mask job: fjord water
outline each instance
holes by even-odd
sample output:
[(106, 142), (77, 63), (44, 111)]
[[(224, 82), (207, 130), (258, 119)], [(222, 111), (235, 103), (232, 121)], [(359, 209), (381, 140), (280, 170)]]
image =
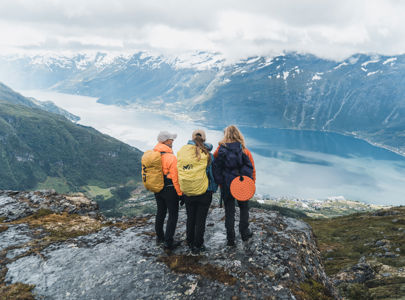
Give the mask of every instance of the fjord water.
[[(382, 205), (405, 205), (405, 158), (385, 149), (373, 146), (366, 142), (355, 138), (333, 133), (311, 131), (242, 127), (249, 149), (253, 152), (257, 170), (257, 193), (277, 197), (290, 197), (320, 199), (342, 196), (347, 199)], [(177, 116), (168, 116), (157, 112), (143, 111), (138, 108), (127, 108), (103, 105), (96, 102), (96, 98), (42, 91), (21, 91), (24, 96), (34, 97), (40, 100), (49, 100), (81, 118), (80, 124), (92, 127), (140, 149), (144, 151), (153, 147), (156, 142), (157, 133), (161, 130), (167, 130), (179, 134), (173, 146), (175, 152), (190, 139), (192, 131), (198, 127), (207, 130), (207, 140), (216, 146), (222, 135), (222, 129), (213, 129), (208, 124), (198, 125)]]

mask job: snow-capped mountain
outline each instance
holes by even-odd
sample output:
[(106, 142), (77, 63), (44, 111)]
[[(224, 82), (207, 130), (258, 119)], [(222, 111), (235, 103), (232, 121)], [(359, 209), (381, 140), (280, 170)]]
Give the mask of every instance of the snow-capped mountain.
[(325, 60), (314, 56), (291, 53), (274, 57), (253, 57), (232, 63), (225, 60), (221, 55), (202, 52), (190, 54), (184, 57), (171, 57), (140, 52), (130, 55), (96, 54), (92, 55), (16, 57), (12, 58), (0, 57), (0, 81), (17, 88), (49, 88), (63, 92), (99, 97), (99, 101), (108, 104), (145, 106), (153, 109), (187, 113), (210, 124), (222, 126), (231, 123), (255, 126), (333, 131), (352, 134), (399, 151), (405, 151), (405, 78), (405, 56), (354, 55), (340, 62)]

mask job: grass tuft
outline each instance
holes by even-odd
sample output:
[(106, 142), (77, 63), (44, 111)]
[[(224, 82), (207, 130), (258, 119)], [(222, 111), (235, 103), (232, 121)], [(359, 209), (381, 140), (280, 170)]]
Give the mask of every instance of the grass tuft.
[(36, 286), (32, 285), (29, 285), (21, 283), (14, 283), (16, 284), (7, 285), (1, 284), (0, 287), (0, 300), (33, 300), (35, 299), (31, 291)]
[(200, 263), (202, 256), (173, 255), (172, 256), (160, 257), (159, 256), (158, 261), (165, 263), (169, 268), (175, 272), (182, 273), (191, 274), (195, 274), (200, 275), (211, 280), (215, 280), (229, 285), (236, 285), (237, 279), (228, 273), (223, 268), (209, 264), (204, 264)]
[(299, 299), (302, 300), (333, 300), (334, 298), (330, 293), (326, 287), (322, 284), (318, 282), (311, 278), (300, 284), (299, 289), (294, 291), (295, 296)]

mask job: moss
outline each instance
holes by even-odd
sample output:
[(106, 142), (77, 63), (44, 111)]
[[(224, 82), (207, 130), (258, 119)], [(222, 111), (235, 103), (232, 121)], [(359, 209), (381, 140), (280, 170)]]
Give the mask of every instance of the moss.
[(349, 284), (346, 283), (339, 287), (342, 295), (345, 299), (356, 300), (369, 300), (374, 299), (367, 288), (364, 284), (355, 283)]
[(225, 284), (232, 285), (236, 284), (237, 279), (231, 275), (223, 268), (209, 264), (204, 264), (200, 263), (202, 256), (171, 255), (173, 256), (159, 257), (158, 261), (165, 263), (169, 268), (175, 272), (181, 273), (192, 274), (197, 274), (202, 276), (211, 280), (215, 280), (221, 282)]
[(16, 284), (7, 285), (3, 285), (5, 284), (0, 285), (0, 300), (30, 300), (34, 300), (35, 299), (31, 291), (36, 286), (32, 285), (29, 285), (21, 283), (14, 283)]
[(49, 215), (53, 213), (53, 211), (49, 209), (42, 208), (40, 209), (31, 215), (33, 219), (38, 219), (45, 216)]
[(322, 284), (318, 282), (311, 278), (300, 284), (299, 288), (294, 291), (295, 296), (299, 299), (302, 300), (333, 300), (334, 298), (326, 287)]
[(37, 228), (41, 227), (45, 229), (45, 231), (49, 233), (48, 239), (60, 241), (96, 232), (102, 228), (101, 222), (87, 216), (82, 216), (75, 214), (61, 213), (63, 214), (56, 214), (48, 210), (39, 210), (37, 213), (28, 217), (12, 222), (14, 224), (27, 223), (30, 227)]
[(385, 286), (381, 286), (374, 288), (369, 289), (371, 297), (371, 299), (404, 299), (405, 291), (405, 285), (403, 284), (393, 284), (391, 285)]
[(123, 230), (125, 230), (131, 227), (141, 227), (146, 226), (150, 219), (150, 216), (145, 216), (147, 217), (135, 217), (124, 222), (118, 222), (114, 223), (110, 222), (105, 225), (108, 226), (114, 226), (119, 228)]
[(4, 225), (0, 225), (0, 233), (6, 231), (8, 228), (8, 226)]
[[(380, 286), (382, 286), (394, 284), (405, 284), (405, 277), (388, 277), (390, 278), (377, 279), (371, 280), (366, 283), (367, 287), (372, 288)], [(405, 285), (404, 286), (405, 288)]]
[(153, 237), (156, 237), (156, 232), (146, 231), (145, 231), (140, 234), (145, 235)]

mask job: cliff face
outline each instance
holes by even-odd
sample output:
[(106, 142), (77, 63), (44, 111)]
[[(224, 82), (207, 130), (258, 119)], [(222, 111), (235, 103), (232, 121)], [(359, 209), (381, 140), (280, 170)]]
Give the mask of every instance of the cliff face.
[[(223, 219), (224, 211), (219, 208), (212, 208), (208, 216), (205, 240), (208, 251), (201, 256), (192, 256), (185, 243), (172, 252), (165, 252), (155, 244), (154, 229), (154, 216), (147, 216), (126, 220), (106, 220), (96, 212), (96, 204), (82, 197), (69, 197), (49, 192), (2, 192), (0, 197), (0, 291), (8, 293), (19, 288), (25, 292), (30, 290), (36, 299), (176, 299), (180, 298), (199, 299), (231, 299), (249, 299), (253, 298), (264, 299), (331, 299), (335, 297), (335, 291), (324, 271), (311, 229), (306, 223), (295, 219), (284, 217), (275, 212), (268, 212), (251, 208), (251, 228), (254, 232), (253, 238), (247, 242), (239, 241), (236, 248), (225, 247), (226, 239)], [(185, 211), (181, 208), (176, 235), (177, 240), (185, 240)]]

